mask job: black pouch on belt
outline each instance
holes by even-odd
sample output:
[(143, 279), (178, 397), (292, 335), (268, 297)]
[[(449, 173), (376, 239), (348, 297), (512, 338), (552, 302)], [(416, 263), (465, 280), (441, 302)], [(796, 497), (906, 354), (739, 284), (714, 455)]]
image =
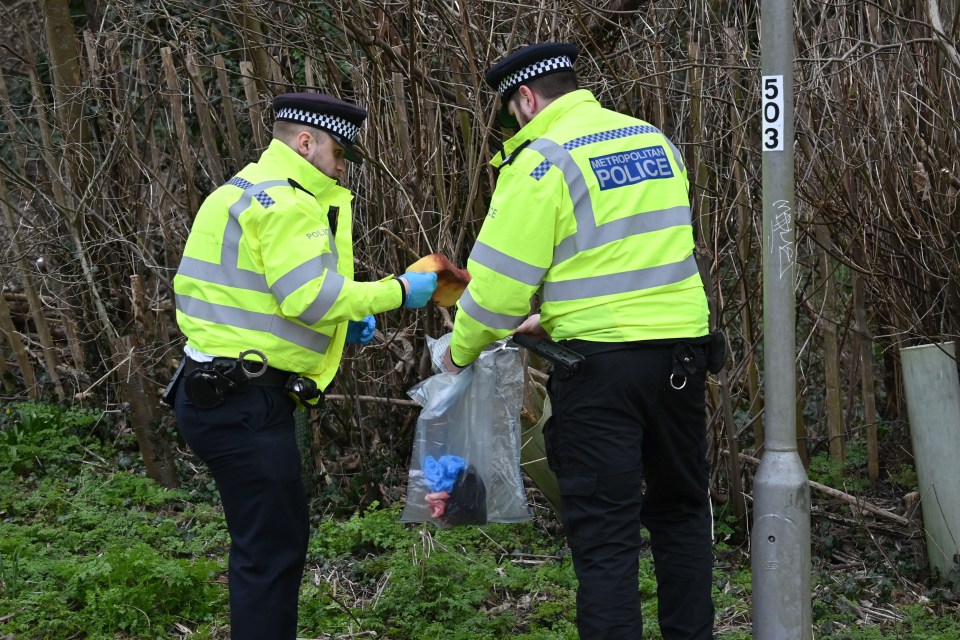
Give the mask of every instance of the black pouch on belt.
[(726, 362), (727, 348), (726, 340), (722, 331), (715, 330), (709, 334), (710, 340), (708, 344), (707, 353), (707, 368), (710, 373), (719, 373), (723, 368)]
[(674, 345), (672, 352), (673, 363), (670, 378), (670, 386), (677, 390), (684, 388), (688, 377), (707, 368), (707, 345), (693, 344), (686, 342), (681, 342)]
[(220, 405), (224, 400), (226, 395), (238, 387), (238, 383), (230, 378), (213, 363), (205, 363), (186, 374), (184, 381), (184, 390), (189, 401), (197, 407), (203, 409), (211, 409)]
[(671, 372), (673, 376), (686, 377), (694, 374), (703, 363), (703, 348), (692, 345), (688, 343), (683, 342), (675, 345), (672, 352), (673, 360), (673, 367)]
[(161, 397), (161, 401), (169, 407), (174, 407), (176, 395), (183, 375), (186, 359), (185, 357), (181, 361), (170, 380)]

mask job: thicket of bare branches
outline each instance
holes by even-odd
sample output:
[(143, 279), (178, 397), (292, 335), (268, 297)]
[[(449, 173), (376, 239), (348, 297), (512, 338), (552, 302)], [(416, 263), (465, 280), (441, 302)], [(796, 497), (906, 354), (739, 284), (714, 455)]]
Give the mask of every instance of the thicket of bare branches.
[[(759, 2), (601, 0), (520, 4), (491, 0), (216, 2), (86, 2), (86, 14), (70, 16), (66, 0), (22, 1), (0, 7), (5, 46), (0, 51), (0, 207), (3, 213), (2, 373), (7, 394), (126, 404), (143, 449), (157, 452), (153, 473), (168, 480), (157, 399), (183, 342), (173, 322), (170, 285), (195, 211), (205, 195), (258, 155), (268, 141), (271, 96), (288, 90), (322, 90), (367, 106), (364, 167), (352, 170), (358, 279), (397, 273), (418, 256), (439, 250), (464, 264), (496, 180), (487, 162), (503, 135), (493, 124), (495, 97), (481, 82), (482, 71), (517, 45), (554, 38), (579, 43), (581, 80), (605, 105), (642, 117), (665, 131), (681, 148), (689, 167), (702, 264), (708, 272), (716, 319), (733, 346), (729, 370), (712, 387), (718, 492), (730, 490), (719, 452), (733, 440), (753, 451), (762, 443), (761, 208)], [(899, 383), (898, 348), (917, 342), (951, 340), (960, 335), (959, 228), (960, 3), (955, 0), (890, 0), (844, 3), (796, 0), (797, 287), (799, 394), (798, 430), (803, 454), (828, 447), (837, 460), (851, 439), (901, 438), (906, 430)], [(449, 315), (433, 310), (383, 314), (374, 345), (349, 354), (331, 392), (342, 410), (339, 421), (324, 422), (322, 435), (364, 455), (380, 447), (407, 448), (416, 409), (396, 400), (426, 372), (422, 341), (447, 331)], [(869, 467), (874, 478), (903, 461), (895, 447)]]

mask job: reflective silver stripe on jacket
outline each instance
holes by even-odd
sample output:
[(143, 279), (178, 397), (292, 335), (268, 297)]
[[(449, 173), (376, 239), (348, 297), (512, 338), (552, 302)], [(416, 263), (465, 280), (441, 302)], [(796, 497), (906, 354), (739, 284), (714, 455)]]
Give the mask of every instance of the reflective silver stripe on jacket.
[(284, 185), (289, 186), (289, 182), (285, 180), (274, 180), (254, 184), (240, 177), (235, 177), (226, 183), (244, 189), (241, 196), (229, 209), (229, 216), (224, 234), (220, 264), (236, 266), (238, 262), (238, 256), (240, 240), (242, 229), (238, 220), (240, 214), (249, 208), (254, 198), (266, 209), (276, 202), (264, 191), (269, 188)]
[(500, 274), (505, 275), (522, 283), (532, 286), (539, 286), (548, 269), (534, 266), (504, 253), (490, 246), (478, 241), (472, 250), (469, 258), (474, 261)]
[(277, 315), (257, 312), (231, 306), (212, 303), (189, 296), (176, 295), (176, 308), (188, 316), (215, 323), (250, 330), (268, 332), (274, 336), (321, 355), (327, 352), (331, 338)]
[(187, 256), (183, 256), (177, 274), (205, 282), (223, 286), (228, 286), (268, 294), (270, 290), (263, 275), (259, 273), (235, 268), (227, 268), (220, 265)]
[(307, 309), (297, 317), (300, 321), (306, 324), (311, 325), (318, 322), (325, 316), (336, 301), (343, 288), (345, 282), (345, 278), (334, 271), (328, 271), (317, 296)]
[(543, 286), (543, 297), (545, 302), (558, 302), (626, 293), (680, 282), (699, 272), (693, 253), (682, 261), (633, 271), (597, 276), (593, 276), (563, 281), (546, 281)]
[[(272, 180), (254, 184), (240, 177), (235, 177), (226, 183), (244, 189), (240, 198), (228, 208), (229, 215), (224, 233), (220, 265), (185, 256), (182, 260), (178, 273), (203, 282), (261, 293), (271, 293), (279, 303), (302, 286), (319, 277), (327, 270), (327, 275), (316, 299), (297, 319), (308, 325), (318, 322), (334, 304), (344, 284), (344, 278), (336, 272), (338, 257), (333, 233), (329, 235), (330, 252), (307, 260), (282, 276), (270, 288), (264, 274), (239, 267), (239, 247), (242, 234), (239, 216), (248, 209), (255, 198), (265, 209), (276, 202), (265, 190), (277, 186), (291, 186), (287, 180)], [(240, 308), (212, 303), (177, 295), (177, 307), (188, 315), (222, 324), (255, 330), (268, 331), (271, 324), (274, 335), (312, 351), (325, 353), (330, 341), (329, 337), (275, 315), (255, 312)], [(181, 306), (180, 297), (192, 300), (188, 307), (198, 312), (194, 314)]]
[(491, 312), (478, 304), (472, 297), (468, 287), (464, 292), (459, 302), (460, 309), (485, 326), (495, 329), (515, 329), (522, 321), (526, 319), (526, 315), (516, 316)]
[(337, 255), (332, 253), (328, 253), (313, 257), (289, 271), (276, 281), (270, 289), (280, 303), (298, 289), (309, 282), (322, 276), (325, 268), (332, 274), (336, 273), (337, 263)]

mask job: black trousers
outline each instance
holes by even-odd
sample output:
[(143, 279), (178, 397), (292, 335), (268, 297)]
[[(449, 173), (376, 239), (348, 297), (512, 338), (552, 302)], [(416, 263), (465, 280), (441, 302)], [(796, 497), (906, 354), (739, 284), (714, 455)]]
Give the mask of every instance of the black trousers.
[(213, 409), (198, 409), (189, 402), (182, 387), (177, 395), (175, 408), (178, 425), (188, 445), (210, 469), (221, 496), (231, 540), (228, 576), (232, 640), (294, 640), (296, 636), (298, 597), (305, 561), (309, 531), (307, 501), (301, 477), (301, 462), (295, 439), (294, 401), (279, 387), (250, 386), (243, 392), (229, 394), (223, 404)]
[(580, 343), (579, 350), (588, 356), (579, 372), (569, 377), (554, 372), (548, 385), (553, 414), (544, 429), (548, 460), (558, 478), (563, 522), (578, 579), (577, 622), (580, 637), (585, 640), (640, 640), (643, 632), (638, 580), (641, 524), (649, 531), (657, 583), (659, 624), (664, 640), (697, 640), (713, 638), (714, 607), (711, 598), (712, 576), (712, 518), (709, 503), (705, 408), (705, 365), (690, 376), (670, 378), (674, 367), (673, 346), (650, 346), (605, 350), (590, 356), (591, 343)]

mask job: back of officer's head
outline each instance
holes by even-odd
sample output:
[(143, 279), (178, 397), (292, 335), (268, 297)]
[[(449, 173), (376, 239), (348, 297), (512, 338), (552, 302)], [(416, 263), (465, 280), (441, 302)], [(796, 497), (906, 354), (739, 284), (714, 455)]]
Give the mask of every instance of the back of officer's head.
[[(523, 83), (540, 98), (548, 102), (553, 100), (578, 89), (579, 85), (576, 72), (571, 70), (559, 72), (533, 79)], [(520, 93), (514, 92), (509, 101), (518, 102), (520, 99)]]
[(511, 53), (488, 69), (484, 76), (485, 83), (500, 94), (501, 104), (499, 115), (500, 124), (515, 128), (518, 124), (516, 120), (509, 112), (509, 105), (518, 98), (519, 87), (526, 86), (547, 104), (562, 95), (578, 88), (574, 65), (578, 55), (577, 45), (555, 42), (547, 42), (524, 46)]

